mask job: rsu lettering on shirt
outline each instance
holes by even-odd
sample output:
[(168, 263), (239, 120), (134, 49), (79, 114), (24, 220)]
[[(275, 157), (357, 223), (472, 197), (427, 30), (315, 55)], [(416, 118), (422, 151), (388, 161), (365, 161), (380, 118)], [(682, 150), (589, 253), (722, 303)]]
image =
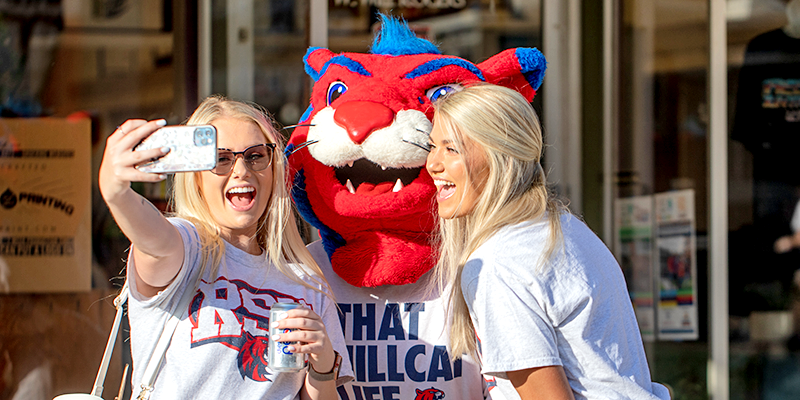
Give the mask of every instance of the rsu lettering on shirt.
[(270, 289), (256, 288), (241, 280), (229, 280), (223, 276), (211, 283), (202, 280), (190, 305), (189, 318), (193, 325), (190, 342), (192, 348), (213, 343), (219, 343), (238, 352), (238, 366), (242, 376), (258, 381), (269, 381), (269, 373), (266, 369), (266, 347), (268, 343), (269, 321), (270, 307), (277, 302), (299, 302), (313, 309), (313, 305), (307, 304), (304, 300)]
[[(433, 345), (420, 340), (420, 313), (425, 312), (424, 303), (388, 303), (381, 305), (374, 303), (339, 303), (340, 322), (348, 343), (348, 354), (355, 373), (356, 382), (349, 387), (338, 387), (339, 396), (343, 400), (397, 400), (404, 399), (427, 400), (437, 400), (443, 398), (445, 393), (435, 387), (437, 382), (446, 382), (462, 376), (462, 360), (451, 360), (445, 345)], [(407, 381), (423, 383), (428, 389), (415, 388), (415, 393), (401, 393), (401, 386), (390, 383)], [(382, 314), (378, 317), (378, 310), (382, 306)]]

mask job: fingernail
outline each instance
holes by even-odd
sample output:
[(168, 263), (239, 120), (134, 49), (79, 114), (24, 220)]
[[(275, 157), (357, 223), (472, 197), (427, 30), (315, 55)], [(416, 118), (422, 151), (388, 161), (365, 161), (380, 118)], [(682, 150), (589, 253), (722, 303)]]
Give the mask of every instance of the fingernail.
[(166, 146), (164, 147), (162, 147), (161, 150), (163, 153), (167, 153), (171, 151), (171, 148)]
[(164, 126), (168, 123), (167, 122), (165, 119), (161, 119), (157, 121), (156, 120), (156, 124), (160, 126)]
[(166, 179), (167, 177), (167, 175), (165, 174), (158, 174), (158, 178), (162, 180)]
[(275, 321), (277, 322), (272, 322), (270, 325), (270, 327), (275, 328), (279, 325), (279, 322)]
[(276, 335), (278, 334), (271, 336), (271, 340), (275, 341), (279, 341), (280, 339), (280, 335)]
[(277, 320), (279, 321), (284, 319), (288, 317), (288, 313), (284, 313), (286, 312), (282, 313), (277, 316)]
[(296, 350), (294, 346), (287, 346), (287, 349), (292, 352), (294, 352)]

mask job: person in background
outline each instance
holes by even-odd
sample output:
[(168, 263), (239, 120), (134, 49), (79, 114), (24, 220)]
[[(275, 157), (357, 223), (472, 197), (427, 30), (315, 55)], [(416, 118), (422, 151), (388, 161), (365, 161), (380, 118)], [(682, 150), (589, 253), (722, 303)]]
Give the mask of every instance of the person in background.
[[(166, 154), (169, 148), (134, 151), (136, 145), (166, 123), (162, 120), (127, 120), (108, 139), (99, 174), (99, 189), (118, 225), (132, 243), (128, 260), (129, 308), (133, 362), (133, 398), (139, 394), (142, 374), (172, 307), (187, 289), (196, 292), (187, 309), (176, 310), (181, 319), (169, 345), (152, 392), (153, 399), (203, 399), (236, 398), (295, 399), (336, 399), (336, 385), (353, 378), (348, 359), (338, 367), (345, 350), (336, 307), (325, 281), (297, 231), (286, 186), (281, 138), (267, 113), (257, 106), (216, 96), (205, 99), (188, 120), (187, 125), (213, 124), (218, 132), (218, 161), (211, 171), (176, 173), (172, 198), (175, 218), (166, 218), (151, 203), (131, 189), (132, 181), (155, 182), (165, 179), (165, 175), (141, 172), (134, 166)], [(266, 365), (265, 352), (269, 340), (298, 341), (290, 350), (308, 355), (308, 369), (297, 372), (274, 372)], [(285, 320), (269, 321), (269, 309), (276, 302), (299, 302), (306, 307), (287, 311)], [(296, 331), (268, 337), (269, 324)]]
[(651, 381), (645, 352), (622, 272), (609, 250), (593, 232), (550, 195), (540, 161), (543, 147), (541, 128), (532, 106), (517, 92), (495, 85), (477, 84), (446, 96), (436, 103), (426, 168), (436, 184), (439, 221), (437, 233), (438, 259), (430, 287), (442, 290), (450, 286), (451, 354), (475, 354), (480, 358), (483, 373), (497, 377), (497, 392), (510, 399), (669, 399), (669, 389)]
[(795, 207), (790, 223), (790, 226), (792, 234), (780, 236), (774, 243), (774, 249), (776, 253), (781, 254), (786, 253), (796, 248), (800, 247), (800, 203), (799, 201)]

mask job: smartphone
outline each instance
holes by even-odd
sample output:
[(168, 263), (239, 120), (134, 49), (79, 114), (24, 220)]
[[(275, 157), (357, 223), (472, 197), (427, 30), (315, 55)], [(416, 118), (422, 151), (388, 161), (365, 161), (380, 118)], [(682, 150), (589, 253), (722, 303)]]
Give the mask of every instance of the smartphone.
[(216, 128), (211, 125), (203, 125), (199, 126), (166, 126), (159, 129), (143, 140), (134, 150), (144, 150), (165, 147), (169, 147), (171, 151), (164, 156), (135, 166), (139, 171), (154, 173), (166, 173), (211, 170), (216, 166), (217, 158), (217, 135)]

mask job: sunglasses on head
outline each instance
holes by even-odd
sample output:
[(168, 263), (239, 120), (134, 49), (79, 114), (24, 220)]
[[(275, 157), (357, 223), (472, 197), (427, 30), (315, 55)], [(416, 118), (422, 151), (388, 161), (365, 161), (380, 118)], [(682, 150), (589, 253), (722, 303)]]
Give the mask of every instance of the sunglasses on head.
[(248, 147), (244, 150), (239, 152), (235, 152), (229, 149), (219, 148), (217, 154), (217, 166), (210, 171), (217, 175), (226, 175), (230, 173), (236, 161), (236, 156), (241, 156), (244, 162), (246, 167), (252, 171), (260, 171), (270, 167), (272, 160), (274, 151), (276, 147), (276, 143), (266, 143)]

